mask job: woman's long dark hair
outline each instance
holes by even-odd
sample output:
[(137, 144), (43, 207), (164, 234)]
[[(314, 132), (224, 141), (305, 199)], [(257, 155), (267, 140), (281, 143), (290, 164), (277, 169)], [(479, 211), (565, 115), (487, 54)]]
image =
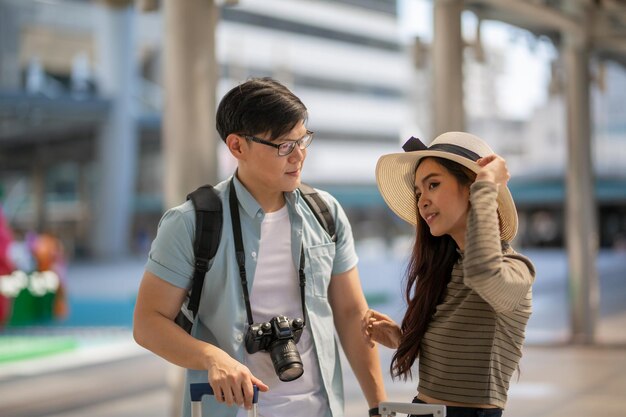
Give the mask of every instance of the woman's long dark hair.
[[(454, 264), (458, 258), (457, 246), (454, 240), (448, 235), (437, 237), (433, 236), (424, 220), (420, 217), (416, 199), (416, 213), (417, 217), (416, 236), (413, 248), (411, 259), (407, 268), (405, 297), (408, 306), (401, 325), (402, 335), (399, 346), (393, 356), (390, 368), (392, 376), (407, 378), (412, 377), (411, 368), (419, 354), (422, 339), (435, 312), (436, 306), (444, 300), (445, 290), (451, 278), (451, 272)], [(456, 178), (460, 185), (469, 187), (476, 177), (475, 173), (463, 166), (447, 159), (430, 157), (446, 169)], [(416, 168), (425, 160), (430, 158), (423, 158), (418, 164)]]

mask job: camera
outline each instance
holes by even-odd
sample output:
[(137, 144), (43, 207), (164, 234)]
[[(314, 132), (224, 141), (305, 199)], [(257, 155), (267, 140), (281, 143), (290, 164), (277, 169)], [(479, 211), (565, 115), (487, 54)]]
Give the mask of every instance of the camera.
[(245, 337), (245, 343), (247, 352), (251, 354), (255, 353), (261, 350), (265, 350), (269, 352), (275, 371), (281, 381), (291, 381), (300, 377), (304, 372), (301, 358), (296, 346), (296, 344), (299, 340), (304, 327), (304, 322), (302, 318), (289, 319), (285, 316), (280, 315), (272, 318), (269, 322), (252, 324), (249, 327)]

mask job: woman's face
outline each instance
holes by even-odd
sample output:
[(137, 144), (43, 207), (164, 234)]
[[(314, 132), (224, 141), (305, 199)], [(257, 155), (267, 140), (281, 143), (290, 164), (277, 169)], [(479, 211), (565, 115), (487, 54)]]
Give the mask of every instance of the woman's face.
[(418, 166), (415, 177), (415, 190), (419, 213), (428, 226), (432, 235), (437, 236), (450, 235), (462, 251), (464, 248), (464, 241), (467, 222), (467, 216), (469, 209), (469, 187), (460, 184), (456, 177), (444, 167), (431, 158), (425, 158)]

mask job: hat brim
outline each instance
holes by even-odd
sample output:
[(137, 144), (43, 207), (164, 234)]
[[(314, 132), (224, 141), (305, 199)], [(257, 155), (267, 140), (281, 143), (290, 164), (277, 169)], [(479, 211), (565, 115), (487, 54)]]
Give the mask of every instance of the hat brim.
[[(420, 151), (406, 152), (383, 155), (378, 161), (376, 168), (376, 179), (379, 191), (386, 203), (394, 213), (404, 220), (413, 225), (417, 223), (415, 192), (415, 173), (418, 162), (424, 157), (438, 157), (454, 161), (476, 173), (480, 170), (480, 166), (475, 162), (464, 157), (443, 151), (433, 150), (422, 150)], [(497, 198), (501, 232), (501, 239), (509, 242), (516, 236), (518, 225), (517, 213), (513, 199), (508, 187), (500, 186)]]

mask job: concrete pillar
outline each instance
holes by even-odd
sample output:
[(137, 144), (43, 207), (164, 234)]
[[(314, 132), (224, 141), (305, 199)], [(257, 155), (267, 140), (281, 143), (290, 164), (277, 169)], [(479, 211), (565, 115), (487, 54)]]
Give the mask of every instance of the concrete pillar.
[(218, 137), (215, 127), (217, 68), (215, 54), (215, 31), (218, 14), (218, 10), (213, 0), (186, 0), (184, 1), (167, 1), (163, 3), (165, 14), (165, 60), (164, 64), (165, 92), (165, 103), (163, 113), (164, 196), (165, 206), (170, 207), (184, 202), (186, 194), (197, 187), (206, 183), (216, 184), (218, 177), (217, 155)]
[(20, 85), (19, 48), (20, 22), (20, 11), (15, 4), (0, 2), (0, 89), (13, 90), (17, 90)]
[(431, 81), (432, 67), (432, 63), (430, 59), (430, 46), (425, 45), (417, 36), (412, 46), (413, 70), (411, 76), (411, 84), (409, 96), (410, 100), (409, 105), (413, 110), (408, 123), (409, 129), (405, 132), (401, 132), (401, 137), (404, 138), (414, 135), (427, 142), (429, 138), (433, 138), (432, 126), (433, 118), (432, 101), (431, 99), (433, 92)]
[[(569, 290), (571, 317), (571, 339), (573, 343), (592, 344), (594, 340), (599, 308), (599, 291), (596, 261), (598, 247), (597, 210), (594, 189), (591, 139), (589, 49), (587, 36), (576, 36), (565, 33), (562, 51), (566, 80), (567, 138), (568, 159), (566, 171), (566, 233), (569, 273)], [(580, 17), (584, 22), (586, 13), (579, 13)]]
[(77, 225), (75, 240), (73, 249), (75, 256), (84, 256), (91, 234), (91, 226), (95, 220), (91, 214), (92, 212), (85, 203), (90, 201), (89, 176), (88, 178), (89, 167), (87, 161), (80, 161), (79, 163), (77, 189), (78, 201), (81, 202), (81, 206), (80, 211), (81, 215)]
[(107, 119), (102, 125), (99, 133), (97, 158), (98, 168), (97, 202), (94, 208), (95, 231), (93, 235), (92, 248), (95, 256), (102, 258), (116, 258), (127, 254), (129, 246), (135, 186), (137, 154), (137, 136), (135, 120), (136, 111), (134, 103), (134, 93), (137, 88), (135, 53), (135, 11), (131, 1), (128, 5), (115, 7), (99, 4), (96, 10), (98, 63), (97, 68), (97, 80), (103, 96), (111, 100), (112, 105)]
[[(218, 9), (213, 0), (187, 0), (183, 1), (166, 1), (162, 4), (165, 15), (165, 38), (164, 65), (165, 101), (163, 113), (164, 202), (166, 207), (172, 207), (185, 201), (186, 195), (197, 187), (206, 183), (215, 184), (218, 180), (217, 146), (224, 146), (218, 137), (215, 126), (216, 96), (218, 70), (215, 55), (215, 32), (218, 15)], [(184, 374), (182, 368), (172, 367), (170, 375), (173, 395), (170, 416), (179, 416), (183, 392)]]
[(34, 209), (34, 230), (38, 233), (46, 232), (47, 222), (46, 197), (46, 182), (45, 180), (47, 167), (46, 167), (40, 163), (36, 163), (31, 171), (32, 179), (32, 196), (33, 200), (32, 204)]
[(463, 8), (463, 0), (435, 0), (434, 9), (433, 70), (433, 114), (432, 133), (433, 137), (447, 131), (462, 131), (465, 127), (465, 116), (463, 102), (463, 41), (461, 27), (461, 15)]

